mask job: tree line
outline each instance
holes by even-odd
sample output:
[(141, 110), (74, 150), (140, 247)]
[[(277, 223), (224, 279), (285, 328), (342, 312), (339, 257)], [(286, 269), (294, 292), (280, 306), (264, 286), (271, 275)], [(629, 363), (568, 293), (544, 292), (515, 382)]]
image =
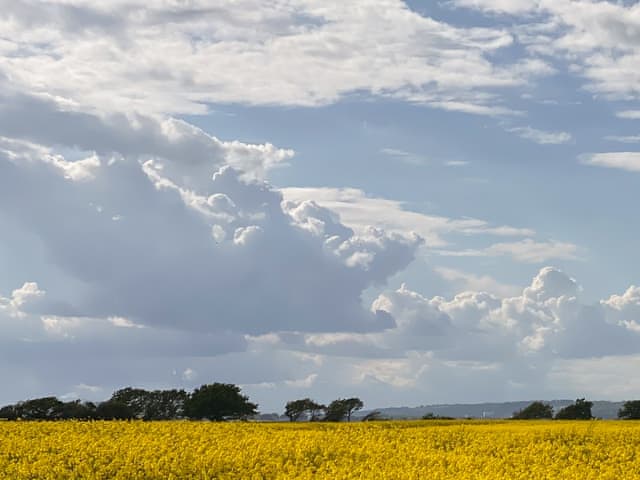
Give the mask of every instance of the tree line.
[[(129, 387), (118, 390), (106, 401), (96, 403), (78, 400), (64, 401), (52, 396), (28, 400), (0, 408), (0, 419), (15, 420), (63, 420), (68, 419), (91, 420), (150, 420), (205, 419), (215, 421), (248, 419), (258, 414), (258, 405), (251, 402), (237, 385), (224, 383), (204, 384), (192, 392), (181, 390), (147, 390)], [(326, 406), (309, 398), (293, 400), (286, 403), (284, 414), (291, 422), (302, 421), (351, 421), (353, 413), (360, 410), (365, 406), (360, 398), (337, 398)], [(547, 419), (570, 420), (593, 420), (592, 410), (593, 402), (580, 398), (555, 413), (552, 404), (536, 401), (513, 414), (512, 419), (521, 420)], [(621, 419), (640, 419), (640, 399), (624, 402), (617, 415)], [(380, 412), (374, 411), (363, 417), (362, 420), (382, 420)], [(422, 419), (451, 419), (427, 413)]]
[(114, 392), (107, 401), (96, 403), (77, 400), (64, 402), (55, 397), (44, 397), (20, 402), (0, 408), (0, 418), (11, 420), (63, 420), (68, 419), (95, 420), (129, 420), (134, 419), (149, 420), (206, 419), (215, 421), (247, 418), (256, 415), (258, 405), (249, 401), (248, 397), (242, 394), (240, 388), (234, 384), (215, 383), (202, 386), (189, 393), (184, 390), (160, 390), (148, 391), (143, 389), (127, 387)]
[[(553, 405), (540, 401), (533, 402), (525, 408), (514, 413), (512, 417), (514, 419), (526, 420), (541, 419), (576, 420), (588, 420), (593, 419), (592, 410), (593, 402), (588, 401), (584, 398), (579, 398), (573, 403), (561, 409), (554, 415)], [(634, 400), (630, 401), (626, 401), (618, 412), (618, 419), (640, 419), (640, 400)]]
[[(257, 404), (251, 402), (237, 385), (223, 383), (205, 384), (189, 393), (184, 390), (149, 390), (129, 387), (118, 390), (106, 401), (96, 403), (78, 400), (63, 401), (53, 396), (38, 398), (20, 402), (0, 408), (0, 419), (15, 420), (131, 420), (135, 419), (149, 421), (183, 419), (205, 419), (215, 421), (248, 419), (258, 414)], [(288, 402), (285, 407), (285, 415), (292, 421), (302, 420), (319, 421), (351, 421), (352, 413), (363, 408), (363, 402), (358, 398), (335, 399), (328, 405), (319, 404), (308, 398)]]

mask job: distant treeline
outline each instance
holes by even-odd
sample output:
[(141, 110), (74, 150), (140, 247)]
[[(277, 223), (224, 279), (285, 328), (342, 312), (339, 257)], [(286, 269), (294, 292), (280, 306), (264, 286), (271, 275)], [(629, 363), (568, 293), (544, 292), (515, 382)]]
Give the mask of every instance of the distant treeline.
[(251, 403), (246, 395), (242, 395), (240, 388), (232, 384), (215, 383), (202, 386), (189, 393), (184, 390), (159, 390), (149, 391), (137, 388), (126, 388), (116, 391), (107, 401), (96, 403), (77, 400), (65, 402), (55, 397), (46, 397), (20, 402), (0, 408), (0, 418), (11, 420), (58, 420), (73, 419), (128, 420), (132, 419), (151, 420), (195, 419), (223, 420), (232, 419), (244, 419), (257, 414), (257, 404)]
[[(248, 397), (242, 394), (240, 388), (234, 384), (214, 383), (200, 386), (192, 392), (181, 390), (155, 390), (151, 391), (130, 387), (118, 390), (106, 401), (97, 403), (78, 400), (64, 401), (52, 396), (28, 400), (0, 408), (0, 419), (13, 420), (131, 420), (135, 419), (142, 420), (206, 419), (214, 421), (246, 419), (256, 416), (258, 405), (249, 401)], [(289, 402), (285, 405), (285, 415), (292, 421), (300, 420), (321, 421), (350, 421), (353, 413), (363, 407), (363, 402), (358, 398), (336, 399), (326, 406), (306, 398)], [(375, 415), (370, 414), (368, 419), (374, 419)]]
[[(588, 420), (593, 419), (592, 410), (593, 402), (585, 400), (585, 398), (579, 398), (573, 403), (561, 409), (554, 415), (554, 411), (551, 404), (540, 401), (533, 402), (525, 408), (514, 413), (512, 418), (518, 420), (548, 419), (567, 420)], [(640, 419), (640, 400), (632, 400), (624, 403), (622, 408), (618, 412), (618, 418), (623, 419)]]
[[(149, 420), (206, 419), (214, 421), (248, 419), (256, 416), (258, 405), (249, 401), (248, 397), (243, 395), (239, 387), (232, 384), (214, 383), (201, 386), (192, 392), (181, 390), (147, 390), (129, 387), (116, 391), (108, 400), (96, 403), (77, 400), (64, 402), (53, 396), (28, 400), (0, 408), (0, 419), (11, 420), (66, 420), (70, 419), (87, 420)], [(308, 398), (286, 402), (284, 414), (290, 421), (350, 421), (354, 412), (362, 409), (364, 404), (358, 397), (336, 399), (326, 406)], [(515, 420), (553, 419), (564, 420), (586, 420), (594, 418), (592, 414), (593, 402), (580, 398), (572, 404), (566, 406), (555, 413), (552, 404), (540, 401), (533, 402), (526, 407), (513, 413), (511, 418)], [(640, 400), (626, 401), (618, 412), (618, 419), (640, 419)], [(366, 421), (389, 419), (377, 411), (372, 411), (360, 419)], [(429, 413), (421, 417), (425, 420), (450, 420), (454, 418)]]

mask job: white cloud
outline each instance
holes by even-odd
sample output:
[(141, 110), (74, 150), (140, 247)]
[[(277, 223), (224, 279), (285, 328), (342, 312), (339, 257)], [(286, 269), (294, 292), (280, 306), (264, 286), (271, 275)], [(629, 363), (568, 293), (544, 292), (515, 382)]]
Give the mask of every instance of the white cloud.
[(470, 162), (466, 161), (454, 160), (450, 161), (445, 162), (445, 166), (452, 167), (460, 167), (469, 165)]
[(539, 2), (530, 0), (453, 0), (450, 2), (457, 6), (462, 7), (484, 10), (484, 11), (507, 14), (514, 15), (518, 15), (530, 13), (532, 10), (536, 10)]
[(434, 271), (451, 283), (459, 290), (464, 291), (480, 291), (489, 293), (500, 297), (504, 297), (516, 295), (519, 291), (519, 287), (512, 285), (508, 285), (501, 283), (489, 275), (477, 275), (450, 268), (442, 267), (436, 267)]
[(508, 128), (507, 131), (514, 133), (523, 138), (543, 145), (550, 144), (554, 144), (554, 145), (567, 143), (572, 140), (571, 134), (564, 132), (549, 132), (536, 129), (527, 126), (525, 127), (518, 127)]
[(631, 144), (636, 143), (640, 143), (640, 135), (636, 135), (632, 136), (606, 136), (605, 139), (608, 140), (623, 143), (627, 143)]
[(154, 113), (205, 113), (208, 103), (274, 104), (316, 106), (334, 102), (354, 92), (366, 92), (479, 115), (498, 115), (515, 113), (509, 107), (501, 106), (497, 89), (520, 87), (538, 76), (550, 74), (551, 68), (539, 59), (528, 59), (514, 64), (494, 63), (494, 53), (513, 44), (513, 37), (502, 28), (461, 28), (415, 13), (400, 0), (361, 0), (350, 2), (331, 1), (315, 4), (302, 0), (270, 4), (247, 0), (212, 6), (209, 2), (169, 5), (164, 2), (71, 2), (40, 4), (24, 0), (6, 3), (0, 11), (0, 25), (5, 33), (0, 70), (21, 91), (47, 95), (75, 108)]
[(581, 158), (582, 163), (593, 166), (618, 169), (634, 172), (640, 172), (640, 152), (610, 152), (606, 153), (599, 153), (583, 155)]
[(413, 212), (405, 209), (402, 202), (394, 200), (367, 196), (362, 190), (350, 188), (297, 188), (292, 187), (280, 189), (285, 199), (300, 202), (306, 200), (312, 200), (338, 214), (341, 222), (359, 232), (366, 230), (369, 226), (374, 225), (387, 231), (400, 233), (415, 232), (425, 239), (428, 247), (442, 247), (448, 243), (443, 237), (448, 234), (511, 236), (527, 236), (535, 233), (531, 229), (508, 226), (494, 226), (483, 220), (471, 218), (452, 219), (450, 218)]
[(615, 113), (618, 118), (635, 120), (636, 119), (640, 119), (640, 110), (626, 110), (624, 111), (620, 111)]
[(429, 162), (421, 156), (414, 153), (405, 151), (400, 149), (390, 148), (385, 148), (381, 150), (381, 153), (401, 162), (411, 165), (418, 166), (425, 165)]
[[(76, 124), (77, 134), (88, 147), (111, 136), (113, 154), (106, 158), (96, 152), (92, 177), (78, 183), (38, 153), (46, 149), (22, 151), (16, 142), (0, 158), (0, 213), (14, 219), (19, 228), (43, 238), (48, 260), (85, 286), (85, 291), (63, 299), (76, 317), (121, 317), (134, 324), (216, 332), (231, 329), (240, 333), (276, 330), (374, 330), (390, 325), (394, 320), (361, 308), (360, 294), (366, 289), (385, 280), (410, 263), (420, 242), (419, 237), (365, 228), (357, 235), (334, 219), (328, 210), (308, 205), (303, 216), (297, 204), (288, 202), (283, 210), (282, 195), (264, 182), (252, 181), (227, 165), (211, 176), (221, 164), (236, 162), (226, 154), (228, 150), (251, 150), (251, 146), (227, 145), (177, 122), (158, 134), (159, 124), (148, 120), (143, 128), (127, 130), (82, 113), (83, 124)], [(217, 158), (182, 157), (171, 150), (177, 140), (186, 154), (194, 139), (203, 141), (217, 152)], [(58, 124), (48, 131), (13, 129), (33, 140), (53, 139), (65, 121), (70, 122), (76, 117), (60, 113)], [(50, 330), (69, 333), (68, 325), (56, 312), (47, 311)], [(168, 154), (147, 160), (146, 152), (162, 151)], [(210, 233), (216, 226), (224, 232), (215, 240)], [(267, 158), (275, 149), (256, 149)], [(67, 140), (62, 132), (56, 143), (64, 145)], [(116, 223), (110, 219), (117, 213), (122, 218)], [(18, 300), (31, 292), (18, 292)], [(56, 153), (64, 163), (69, 161), (60, 153)], [(81, 135), (88, 128), (92, 135)]]
[(550, 56), (567, 63), (572, 72), (582, 76), (587, 80), (586, 88), (605, 97), (626, 100), (637, 99), (639, 95), (638, 85), (640, 77), (636, 66), (640, 58), (640, 37), (637, 33), (640, 26), (640, 6), (636, 3), (628, 5), (622, 2), (582, 0), (544, 0), (522, 1), (488, 0), (454, 0), (454, 4), (496, 14), (516, 15), (520, 22), (514, 30), (515, 37), (533, 55)]
[(515, 242), (502, 242), (493, 244), (483, 249), (451, 250), (440, 250), (436, 251), (437, 254), (445, 256), (464, 257), (493, 257), (508, 256), (519, 262), (530, 263), (543, 263), (553, 259), (577, 260), (581, 257), (578, 256), (580, 250), (578, 246), (572, 243), (551, 241), (541, 242), (528, 238), (523, 240)]

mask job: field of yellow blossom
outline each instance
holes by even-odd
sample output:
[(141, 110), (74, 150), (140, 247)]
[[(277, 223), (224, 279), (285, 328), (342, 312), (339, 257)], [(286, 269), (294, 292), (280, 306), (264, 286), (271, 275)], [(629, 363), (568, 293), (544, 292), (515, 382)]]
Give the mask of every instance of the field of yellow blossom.
[(578, 479), (619, 480), (640, 478), (640, 424), (633, 422), (595, 421), (571, 422), (548, 421), (528, 422), (505, 421), (499, 422), (459, 421), (374, 422), (345, 424), (309, 423), (284, 424), (272, 423), (139, 422), (0, 422), (0, 478), (17, 479), (248, 479), (322, 478), (331, 479)]

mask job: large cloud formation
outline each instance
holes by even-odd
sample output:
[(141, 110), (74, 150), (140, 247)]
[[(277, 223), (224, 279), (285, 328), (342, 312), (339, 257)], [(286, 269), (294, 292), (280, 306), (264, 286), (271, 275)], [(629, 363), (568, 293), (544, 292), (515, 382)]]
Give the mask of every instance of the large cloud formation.
[[(250, 338), (252, 349), (276, 349), (318, 356), (320, 366), (306, 371), (315, 373), (315, 382), (326, 382), (329, 377), (375, 399), (380, 403), (413, 400), (448, 401), (456, 394), (468, 401), (485, 401), (496, 397), (512, 399), (563, 396), (582, 393), (604, 398), (615, 398), (624, 392), (613, 377), (610, 386), (601, 372), (595, 380), (589, 366), (598, 358), (601, 371), (626, 361), (633, 363), (640, 353), (640, 329), (636, 320), (640, 312), (640, 289), (631, 286), (623, 295), (614, 295), (594, 305), (582, 302), (581, 288), (575, 280), (556, 268), (544, 266), (520, 295), (500, 298), (484, 292), (462, 292), (449, 299), (441, 297), (427, 298), (403, 286), (397, 290), (384, 292), (372, 303), (372, 309), (386, 311), (396, 319), (396, 325), (381, 332), (358, 334), (337, 333), (267, 336)], [(336, 362), (349, 365), (336, 377), (332, 370)], [(611, 391), (603, 391), (603, 384)]]
[[(191, 386), (214, 379), (239, 383), (272, 406), (291, 395), (316, 396), (322, 401), (350, 392), (383, 404), (462, 399), (520, 398), (589, 393), (587, 389), (625, 383), (603, 380), (601, 371), (637, 363), (640, 310), (640, 294), (636, 286), (593, 305), (582, 300), (578, 282), (553, 267), (544, 268), (520, 294), (493, 279), (440, 268), (441, 276), (494, 290), (467, 291), (449, 298), (424, 296), (406, 287), (390, 291), (386, 282), (412, 262), (419, 249), (438, 247), (438, 256), (503, 257), (530, 264), (579, 258), (582, 253), (575, 244), (536, 240), (533, 229), (498, 225), (474, 218), (453, 219), (407, 211), (400, 201), (369, 197), (361, 189), (303, 188), (278, 189), (265, 182), (271, 170), (293, 159), (295, 151), (271, 145), (221, 140), (175, 116), (208, 112), (213, 104), (321, 106), (360, 93), (473, 114), (519, 117), (521, 104), (506, 103), (511, 91), (526, 88), (568, 61), (589, 90), (609, 98), (637, 100), (638, 6), (588, 1), (507, 2), (498, 0), (457, 0), (446, 4), (519, 18), (506, 27), (455, 26), (419, 13), (398, 0), (311, 3), (236, 1), (222, 7), (206, 2), (55, 0), (45, 2), (0, 0), (0, 266), (0, 376), (14, 387), (0, 402), (53, 393), (102, 399), (114, 388), (130, 384), (148, 387)], [(542, 144), (568, 143), (571, 134), (507, 125), (511, 132)], [(638, 170), (634, 152), (585, 156), (584, 163)], [(517, 238), (481, 248), (458, 250), (445, 237), (451, 235)], [(632, 109), (619, 116), (638, 118)], [(600, 375), (590, 388), (590, 375)]]

